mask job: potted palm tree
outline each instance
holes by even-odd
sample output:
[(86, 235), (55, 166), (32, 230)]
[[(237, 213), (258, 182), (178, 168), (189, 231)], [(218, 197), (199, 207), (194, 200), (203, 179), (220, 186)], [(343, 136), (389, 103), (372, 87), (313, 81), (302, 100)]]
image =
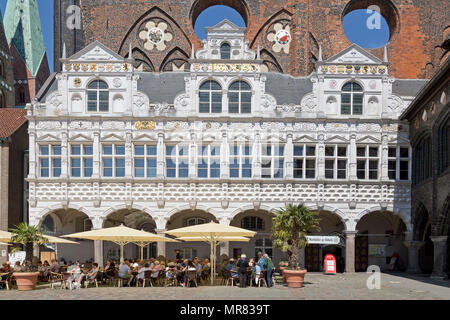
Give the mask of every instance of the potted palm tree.
[(33, 290), (37, 282), (38, 277), (39, 273), (36, 266), (32, 265), (33, 255), (33, 250), (34, 244), (42, 244), (47, 242), (47, 240), (44, 236), (41, 230), (37, 227), (28, 225), (27, 223), (20, 223), (16, 228), (10, 230), (12, 233), (11, 242), (23, 245), (26, 253), (25, 262), (25, 266), (26, 265), (22, 271), (18, 272), (17, 271), (13, 274), (17, 284), (18, 290), (22, 291), (26, 291)]
[(273, 243), (274, 247), (280, 248), (284, 252), (288, 252), (289, 266), (283, 270), (283, 275), (289, 287), (294, 288), (299, 288), (303, 286), (303, 281), (307, 271), (300, 265), (299, 256), (299, 250), (306, 247), (308, 243), (307, 238), (307, 232), (315, 230), (320, 232), (318, 213), (310, 210), (303, 205), (288, 205), (287, 207), (276, 211), (273, 220), (272, 233)]

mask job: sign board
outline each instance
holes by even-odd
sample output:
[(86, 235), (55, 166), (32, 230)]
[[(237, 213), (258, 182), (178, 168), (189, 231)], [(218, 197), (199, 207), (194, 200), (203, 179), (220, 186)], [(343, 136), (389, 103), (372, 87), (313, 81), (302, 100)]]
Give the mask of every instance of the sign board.
[(340, 238), (337, 236), (307, 236), (308, 242), (310, 244), (325, 244), (332, 245), (332, 244), (336, 245), (340, 243)]
[(9, 254), (9, 261), (11, 266), (15, 266), (14, 265), (18, 260), (22, 264), (26, 257), (26, 252), (24, 251), (21, 251), (17, 252)]
[(369, 256), (380, 257), (385, 257), (386, 255), (386, 245), (382, 244), (369, 244), (369, 248), (368, 246), (369, 252)]
[(1, 250), (1, 255), (2, 257), (6, 257), (7, 253), (7, 251), (5, 250)]
[(336, 260), (335, 256), (331, 254), (327, 254), (324, 259), (324, 268), (325, 274), (336, 274), (337, 272), (337, 267)]

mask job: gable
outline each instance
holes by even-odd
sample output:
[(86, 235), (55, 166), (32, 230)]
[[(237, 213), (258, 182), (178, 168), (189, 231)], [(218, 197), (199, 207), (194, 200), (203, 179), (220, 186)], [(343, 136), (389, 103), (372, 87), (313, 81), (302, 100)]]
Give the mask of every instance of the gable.
[(380, 140), (373, 137), (374, 136), (366, 135), (368, 136), (364, 136), (356, 141), (358, 143), (369, 143), (367, 144), (374, 143), (381, 143), (381, 141)]
[(372, 54), (355, 44), (344, 50), (327, 60), (327, 63), (340, 64), (338, 63), (357, 64), (382, 64), (382, 61)]
[(335, 135), (330, 137), (325, 140), (326, 143), (347, 143), (350, 141), (342, 136), (338, 135)]
[(124, 62), (125, 59), (98, 41), (94, 41), (86, 47), (69, 58), (67, 60), (72, 62), (93, 61), (116, 62)]
[(243, 28), (239, 27), (227, 19), (224, 19), (224, 20), (220, 22), (216, 25), (212, 27), (205, 28), (206, 32), (208, 33), (220, 31), (240, 31), (245, 32), (245, 28)]

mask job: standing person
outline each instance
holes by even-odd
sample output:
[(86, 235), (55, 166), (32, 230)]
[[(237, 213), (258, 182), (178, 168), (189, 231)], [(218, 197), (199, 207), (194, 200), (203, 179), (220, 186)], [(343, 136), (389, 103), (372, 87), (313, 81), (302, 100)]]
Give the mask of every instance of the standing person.
[(242, 254), (237, 264), (239, 276), (240, 286), (241, 288), (245, 288), (247, 283), (247, 270), (249, 266), (249, 262), (247, 261), (246, 256), (245, 254)]
[(269, 288), (272, 287), (273, 287), (273, 283), (272, 278), (274, 269), (274, 265), (271, 259), (268, 255), (269, 254), (264, 254), (265, 264), (266, 262), (267, 278), (267, 284)]
[(258, 262), (257, 262), (261, 269), (262, 270), (266, 270), (266, 261), (264, 257), (262, 252), (260, 250), (258, 253)]
[(177, 249), (175, 250), (176, 258), (178, 261), (179, 261), (183, 259), (183, 258), (179, 250)]

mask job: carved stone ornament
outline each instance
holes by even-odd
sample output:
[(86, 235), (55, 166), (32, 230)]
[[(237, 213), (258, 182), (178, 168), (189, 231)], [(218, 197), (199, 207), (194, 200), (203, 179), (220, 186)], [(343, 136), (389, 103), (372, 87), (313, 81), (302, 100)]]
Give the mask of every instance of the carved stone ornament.
[(177, 96), (174, 101), (174, 105), (175, 109), (178, 109), (187, 108), (189, 104), (189, 95), (185, 93), (184, 93)]
[(283, 24), (279, 23), (275, 23), (273, 29), (274, 27), (274, 32), (269, 33), (267, 36), (267, 40), (273, 43), (272, 48), (273, 51), (277, 53), (281, 52), (283, 49), (284, 53), (289, 54), (289, 50), (291, 41), (290, 27), (291, 26), (287, 25), (283, 27)]
[(261, 96), (261, 103), (264, 108), (269, 109), (275, 109), (276, 107), (276, 99), (272, 96), (268, 94), (265, 94)]
[(150, 104), (150, 111), (160, 114), (166, 113), (174, 109), (174, 105), (170, 105), (166, 102), (162, 102), (164, 103), (160, 103)]
[(303, 111), (310, 112), (315, 111), (317, 107), (317, 98), (313, 93), (309, 93), (302, 99), (301, 106)]
[(173, 39), (173, 35), (167, 31), (168, 27), (167, 23), (161, 22), (156, 25), (155, 21), (150, 21), (145, 24), (144, 29), (139, 33), (139, 37), (144, 43), (144, 48), (150, 51), (155, 48), (159, 51), (165, 50), (167, 46), (166, 43), (171, 41)]
[(290, 104), (288, 105), (279, 105), (276, 107), (276, 111), (279, 112), (301, 112), (302, 110), (301, 106), (300, 105)]
[(404, 103), (402, 99), (400, 97), (393, 95), (391, 95), (388, 99), (388, 107), (393, 111), (398, 113), (403, 111), (404, 107)]
[(155, 130), (156, 126), (156, 125), (154, 121), (138, 121), (137, 123), (136, 121), (135, 128), (138, 130)]
[(149, 107), (149, 98), (145, 94), (141, 92), (137, 92), (137, 93), (133, 95), (133, 104), (135, 108), (141, 109), (145, 109)]

